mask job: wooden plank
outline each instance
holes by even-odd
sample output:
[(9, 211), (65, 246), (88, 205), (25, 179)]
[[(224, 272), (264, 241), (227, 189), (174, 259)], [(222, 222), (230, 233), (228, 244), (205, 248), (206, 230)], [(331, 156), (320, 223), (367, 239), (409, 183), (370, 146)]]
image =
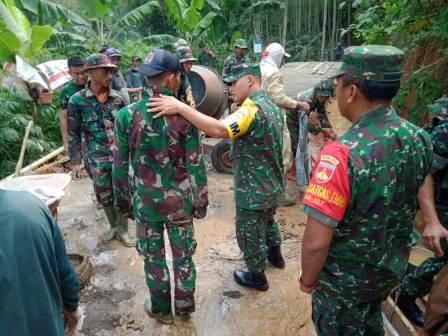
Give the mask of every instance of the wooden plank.
[(299, 71), (300, 69), (304, 68), (309, 64), (312, 62), (306, 62), (302, 64), (295, 68), (295, 71)]
[(331, 67), (331, 63), (327, 62), (319, 69), (318, 75), (323, 75), (327, 73)]
[[(20, 175), (33, 171), (33, 170), (46, 162), (56, 157), (60, 154), (64, 152), (64, 148), (62, 145), (61, 147), (43, 157), (27, 166), (20, 171)], [(8, 176), (2, 180), (0, 182), (9, 180), (15, 177), (15, 174), (13, 174)]]
[(311, 74), (315, 74), (318, 70), (320, 67), (322, 63), (323, 62), (319, 62), (312, 70), (310, 73)]
[(400, 336), (420, 336), (416, 330), (396, 305), (392, 298), (388, 297), (386, 301), (383, 302), (382, 306), (382, 310), (387, 319)]

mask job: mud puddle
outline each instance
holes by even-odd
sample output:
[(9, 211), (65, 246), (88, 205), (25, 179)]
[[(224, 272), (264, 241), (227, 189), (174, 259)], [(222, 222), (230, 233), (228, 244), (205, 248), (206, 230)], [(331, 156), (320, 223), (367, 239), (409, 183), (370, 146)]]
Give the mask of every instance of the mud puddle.
[[(145, 281), (142, 259), (133, 248), (126, 248), (116, 241), (106, 245), (99, 243), (98, 236), (107, 229), (107, 223), (102, 210), (97, 206), (89, 178), (72, 182), (67, 189), (65, 198), (59, 208), (59, 223), (63, 231), (68, 251), (89, 255), (95, 268), (89, 285), (81, 291), (81, 309), (83, 317), (78, 329), (78, 335), (85, 336), (157, 335), (168, 336), (187, 335), (222, 336), (315, 335), (311, 320), (311, 297), (300, 292), (297, 279), (300, 267), (300, 256), (301, 240), (305, 228), (306, 218), (297, 205), (278, 209), (276, 217), (280, 223), (283, 239), (283, 251), (287, 264), (284, 270), (269, 268), (266, 273), (270, 284), (270, 291), (262, 293), (240, 287), (233, 280), (233, 270), (245, 267), (235, 237), (234, 221), (235, 211), (232, 186), (232, 176), (219, 174), (208, 169), (210, 207), (206, 218), (194, 222), (198, 246), (194, 258), (198, 272), (196, 296), (196, 311), (189, 322), (170, 326), (162, 325), (149, 318), (143, 310), (143, 305), (148, 292)], [(339, 115), (333, 103), (329, 117), (339, 135), (349, 127), (349, 123)], [(135, 223), (130, 223), (131, 234), (135, 234)], [(171, 257), (167, 248), (167, 257), (170, 263)]]

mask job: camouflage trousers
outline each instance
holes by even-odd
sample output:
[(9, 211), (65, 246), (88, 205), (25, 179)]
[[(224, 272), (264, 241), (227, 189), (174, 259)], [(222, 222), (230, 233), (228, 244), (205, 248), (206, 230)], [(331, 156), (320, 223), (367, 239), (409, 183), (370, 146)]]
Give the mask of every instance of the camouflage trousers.
[(96, 198), (99, 203), (105, 207), (109, 207), (113, 206), (114, 202), (113, 194), (112, 177), (112, 162), (108, 162), (96, 164), (95, 165), (90, 162), (88, 164), (88, 172), (93, 182), (93, 186)]
[[(432, 287), (434, 278), (444, 266), (448, 264), (448, 243), (445, 241), (441, 241), (444, 254), (442, 257), (433, 257), (426, 260), (412, 272), (404, 277), (401, 287), (402, 294), (414, 299), (421, 298), (428, 294)], [(446, 229), (448, 229), (448, 213), (438, 212), (439, 218)]]
[(383, 321), (381, 311), (381, 300), (374, 302), (349, 304), (340, 299), (336, 299), (327, 294), (323, 289), (315, 291), (312, 295), (312, 305), (313, 311), (312, 316), (314, 325), (319, 336), (369, 336), (384, 335)]
[(139, 253), (144, 259), (144, 266), (146, 281), (150, 294), (153, 313), (160, 313), (167, 314), (171, 312), (171, 293), (170, 276), (165, 254), (164, 231), (166, 227), (173, 257), (174, 283), (175, 287), (174, 294), (174, 301), (175, 313), (180, 315), (188, 313), (194, 312), (195, 308), (194, 296), (196, 279), (196, 270), (192, 258), (196, 248), (196, 241), (194, 237), (194, 230), (192, 218), (187, 220), (168, 222), (151, 222), (143, 223), (137, 220), (137, 249)]
[(299, 138), (299, 126), (298, 111), (296, 110), (288, 110), (286, 114), (286, 117), (287, 125), (290, 135), (291, 143), (291, 147), (293, 158), (294, 160), (296, 154)]
[(257, 273), (266, 269), (267, 265), (267, 248), (273, 246), (280, 246), (281, 242), (281, 238), (279, 226), (277, 222), (274, 218), (276, 208), (261, 210), (250, 210), (236, 206), (236, 231), (237, 241), (240, 248), (244, 255), (244, 260), (249, 271)]

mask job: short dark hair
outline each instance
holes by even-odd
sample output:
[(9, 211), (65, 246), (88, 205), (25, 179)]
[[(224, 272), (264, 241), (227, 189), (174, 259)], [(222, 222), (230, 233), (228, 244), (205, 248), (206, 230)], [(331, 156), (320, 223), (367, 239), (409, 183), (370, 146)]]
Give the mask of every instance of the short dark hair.
[(162, 83), (166, 77), (172, 74), (176, 74), (180, 72), (179, 70), (167, 70), (163, 72), (162, 73), (152, 77), (146, 76), (147, 80), (150, 85), (158, 85), (162, 84)]
[(85, 61), (84, 58), (77, 56), (72, 56), (74, 57), (70, 57), (67, 62), (69, 68), (74, 67), (81, 67), (85, 65)]
[(368, 80), (364, 78), (358, 78), (345, 74), (342, 79), (342, 83), (343, 87), (351, 85), (356, 85), (360, 90), (367, 100), (372, 102), (376, 101), (380, 101), (389, 102), (395, 97), (400, 87), (400, 81), (388, 82), (372, 80)]

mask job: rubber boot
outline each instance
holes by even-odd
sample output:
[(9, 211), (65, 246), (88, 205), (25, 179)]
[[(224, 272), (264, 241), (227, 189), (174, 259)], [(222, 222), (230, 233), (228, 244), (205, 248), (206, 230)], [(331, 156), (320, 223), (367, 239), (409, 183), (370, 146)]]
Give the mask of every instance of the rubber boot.
[(274, 266), (281, 269), (285, 268), (285, 262), (281, 252), (281, 247), (279, 246), (272, 246), (268, 248), (268, 250), (267, 257), (270, 263)]
[(297, 194), (296, 190), (287, 183), (285, 187), (285, 190), (281, 197), (279, 201), (279, 206), (289, 206), (293, 205), (297, 202), (298, 198), (298, 194)]
[(151, 301), (150, 297), (147, 297), (145, 301), (144, 307), (145, 311), (150, 317), (154, 318), (160, 322), (164, 324), (173, 324), (173, 317), (172, 313), (162, 314), (164, 313), (154, 313), (152, 310)]
[(269, 287), (264, 271), (258, 273), (250, 272), (245, 272), (240, 270), (236, 270), (233, 275), (234, 275), (234, 279), (238, 284), (242, 286), (252, 288), (261, 291), (268, 291)]
[(423, 315), (421, 310), (415, 302), (415, 299), (404, 295), (401, 290), (397, 301), (397, 305), (409, 321), (417, 326), (422, 328), (424, 324), (424, 320)]
[(117, 213), (117, 222), (116, 220), (117, 226), (117, 239), (126, 247), (135, 247), (136, 244), (135, 239), (129, 237), (128, 230), (128, 218), (125, 217)]
[(113, 207), (104, 207), (104, 210), (108, 219), (109, 224), (111, 228), (107, 231), (103, 233), (101, 238), (103, 243), (108, 243), (115, 238), (116, 234), (117, 234), (116, 215), (115, 211)]

